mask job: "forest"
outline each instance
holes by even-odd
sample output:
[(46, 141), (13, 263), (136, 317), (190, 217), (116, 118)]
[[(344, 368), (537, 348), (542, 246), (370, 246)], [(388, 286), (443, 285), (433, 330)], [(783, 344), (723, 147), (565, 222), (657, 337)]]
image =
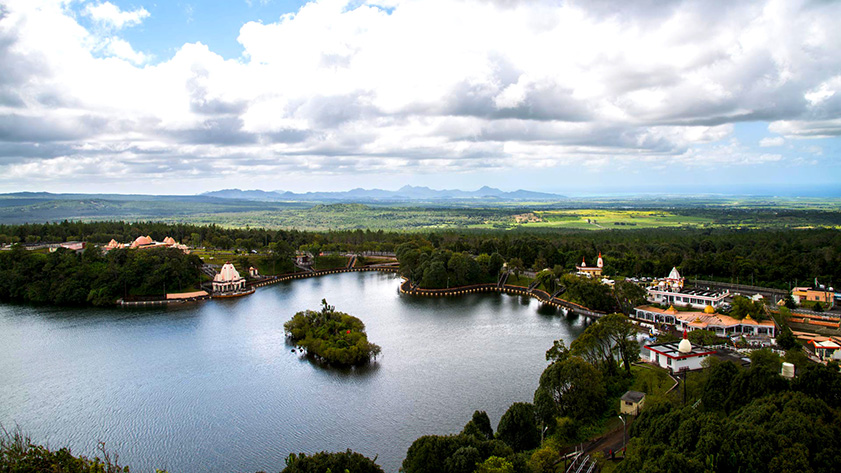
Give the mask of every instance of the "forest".
[(51, 253), (29, 251), (20, 246), (14, 246), (8, 251), (0, 251), (0, 266), (5, 276), (0, 282), (0, 300), (9, 300), (62, 305), (113, 305), (117, 299), (133, 296), (160, 295), (166, 292), (178, 292), (194, 290), (201, 281), (201, 259), (194, 255), (186, 255), (181, 250), (167, 248), (136, 251), (125, 249), (117, 249), (104, 254), (97, 248), (89, 248), (79, 253), (63, 248)]
[[(478, 230), (473, 231), (397, 232), (362, 230), (342, 230), (317, 232), (255, 228), (225, 228), (215, 225), (203, 226), (154, 222), (64, 222), (57, 223), (12, 225), (0, 225), (0, 245), (31, 245), (48, 242), (83, 241), (96, 245), (111, 241), (129, 242), (142, 234), (161, 242), (167, 235), (193, 247), (229, 250), (263, 262), (262, 268), (273, 268), (275, 273), (292, 271), (289, 259), (295, 250), (318, 252), (396, 252), (399, 247), (412, 252), (400, 251), (405, 275), (422, 281), (428, 270), (411, 272), (424, 262), (410, 260), (428, 254), (428, 267), (434, 267), (424, 284), (430, 287), (444, 287), (463, 283), (495, 281), (501, 262), (508, 262), (511, 269), (540, 271), (549, 268), (558, 275), (572, 271), (583, 259), (592, 265), (600, 252), (605, 259), (604, 274), (609, 277), (664, 277), (675, 266), (687, 277), (786, 289), (798, 285), (810, 285), (816, 278), (826, 285), (841, 280), (841, 232), (831, 229), (778, 230), (670, 229), (613, 230), (604, 232), (510, 231)], [(81, 255), (37, 256), (24, 257), (19, 251), (11, 256), (3, 250), (0, 254), (0, 269), (10, 273), (0, 292), (1, 299), (86, 301), (90, 291), (81, 298), (81, 289), (68, 287), (64, 290), (35, 289), (32, 296), (25, 296), (29, 286), (43, 287), (44, 281), (62, 280), (84, 267), (87, 272), (81, 284), (101, 276), (102, 268), (120, 269), (121, 265), (88, 251)], [(155, 278), (132, 285), (130, 276), (116, 278), (143, 294), (161, 287), (165, 278), (172, 287), (191, 287), (197, 280), (178, 269), (164, 277), (167, 269), (159, 269)], [(108, 288), (102, 294), (110, 297), (125, 291), (114, 287), (114, 278), (104, 275)], [(92, 294), (90, 301), (104, 299)], [(52, 296), (53, 292), (75, 295)], [(61, 265), (53, 261), (63, 258)]]

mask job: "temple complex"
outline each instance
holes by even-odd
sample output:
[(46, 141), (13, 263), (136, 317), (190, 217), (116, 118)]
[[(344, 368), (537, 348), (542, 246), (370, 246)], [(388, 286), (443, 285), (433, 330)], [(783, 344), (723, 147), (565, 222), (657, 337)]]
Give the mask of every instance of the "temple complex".
[(655, 279), (647, 289), (647, 298), (650, 302), (662, 304), (672, 304), (687, 305), (699, 309), (703, 309), (710, 305), (718, 309), (730, 294), (729, 292), (718, 292), (700, 289), (684, 289), (685, 279), (680, 274), (676, 267), (673, 267), (667, 278), (659, 279)]
[(596, 265), (595, 267), (591, 267), (587, 266), (584, 258), (582, 258), (582, 264), (576, 266), (577, 273), (576, 274), (580, 276), (591, 277), (601, 277), (602, 271), (604, 265), (601, 253), (599, 253)]
[(185, 245), (177, 243), (175, 239), (168, 236), (161, 242), (154, 241), (150, 236), (145, 236), (141, 235), (129, 244), (122, 244), (113, 239), (106, 245), (102, 249), (107, 252), (114, 249), (123, 248), (137, 249), (160, 248), (174, 248), (179, 249), (188, 254), (190, 253), (189, 247)]
[(233, 293), (244, 291), (246, 286), (245, 282), (245, 278), (241, 277), (234, 265), (227, 261), (222, 267), (219, 273), (214, 278), (212, 284), (212, 288), (214, 295), (218, 294)]
[(650, 306), (642, 306), (634, 309), (634, 317), (638, 320), (658, 324), (672, 325), (679, 330), (691, 331), (696, 330), (709, 330), (721, 337), (744, 336), (751, 336), (772, 338), (776, 336), (778, 329), (773, 319), (758, 321), (749, 316), (740, 320), (723, 314), (717, 314), (713, 306), (709, 305), (702, 311), (679, 311), (672, 306), (667, 309), (662, 309)]

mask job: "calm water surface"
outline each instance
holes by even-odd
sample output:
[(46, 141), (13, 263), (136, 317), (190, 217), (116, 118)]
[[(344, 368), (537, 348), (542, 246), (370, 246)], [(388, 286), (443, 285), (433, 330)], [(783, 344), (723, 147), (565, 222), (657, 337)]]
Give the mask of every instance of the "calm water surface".
[[(64, 309), (0, 304), (0, 423), (7, 429), (17, 424), (36, 441), (55, 447), (69, 445), (75, 453), (93, 454), (100, 439), (136, 472), (165, 468), (172, 472), (280, 471), (289, 452), (342, 451), (349, 448), (376, 459), (386, 472), (397, 471), (411, 442), (421, 435), (458, 433), (476, 409), (487, 410), (494, 427), (511, 402), (530, 401), (545, 363), (544, 353), (556, 338), (570, 341), (584, 329), (584, 319), (571, 319), (526, 297), (482, 293), (458, 298), (420, 298), (400, 295), (395, 275), (374, 273), (347, 273), (268, 286), (247, 297), (231, 300), (215, 300), (179, 308), (133, 309)], [(365, 321), (370, 340), (382, 346), (382, 358), (368, 369), (344, 371), (319, 368), (291, 351), (284, 338), (282, 324), (299, 310), (319, 308), (321, 299)]]

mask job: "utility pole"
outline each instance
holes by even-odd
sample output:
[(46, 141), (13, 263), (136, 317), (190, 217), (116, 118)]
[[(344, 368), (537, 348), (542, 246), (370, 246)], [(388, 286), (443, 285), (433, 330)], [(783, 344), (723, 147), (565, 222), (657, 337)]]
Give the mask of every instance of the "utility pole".
[(618, 418), (619, 417), (623, 424), (623, 445), (622, 449), (623, 453), (623, 459), (625, 455), (626, 441), (626, 422), (623, 416), (619, 414)]

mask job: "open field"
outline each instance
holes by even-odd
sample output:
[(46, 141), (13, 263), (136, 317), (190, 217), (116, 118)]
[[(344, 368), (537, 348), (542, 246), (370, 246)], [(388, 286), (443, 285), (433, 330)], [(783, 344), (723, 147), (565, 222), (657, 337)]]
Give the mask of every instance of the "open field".
[(613, 228), (651, 228), (692, 226), (709, 226), (714, 224), (714, 220), (708, 217), (689, 215), (681, 215), (665, 210), (622, 210), (600, 209), (581, 209), (579, 210), (552, 210), (531, 212), (537, 217), (538, 221), (521, 224), (526, 227), (540, 227), (597, 230)]
[(473, 207), (463, 203), (438, 204), (394, 203), (389, 204), (273, 202), (165, 196), (140, 199), (109, 195), (57, 199), (50, 196), (41, 198), (0, 196), (0, 224), (40, 223), (66, 220), (77, 221), (121, 220), (126, 221), (158, 221), (167, 223), (215, 224), (223, 227), (314, 230), (346, 230), (363, 229), (401, 231), (470, 230), (601, 231), (614, 229), (689, 228), (802, 228), (818, 227), (841, 228), (841, 199), (809, 199), (709, 198), (666, 198), (569, 200), (552, 203), (499, 202), (496, 206), (477, 202)]

